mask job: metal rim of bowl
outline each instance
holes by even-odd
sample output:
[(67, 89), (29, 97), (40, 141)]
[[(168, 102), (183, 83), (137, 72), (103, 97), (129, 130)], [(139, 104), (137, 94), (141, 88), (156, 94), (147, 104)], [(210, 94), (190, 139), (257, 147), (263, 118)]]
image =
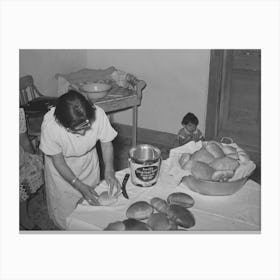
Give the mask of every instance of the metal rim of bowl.
[(195, 178), (196, 180), (207, 183), (211, 184), (213, 183), (217, 184), (218, 183), (237, 183), (245, 179), (247, 179), (252, 175), (253, 171), (251, 171), (248, 175), (237, 180), (233, 181), (229, 181), (221, 182), (217, 181), (205, 180), (197, 178), (193, 175), (189, 175)]
[[(161, 153), (160, 149), (152, 145), (148, 144), (140, 144), (136, 146), (131, 148), (128, 153), (129, 155), (129, 159), (130, 159), (134, 162), (139, 164), (143, 164), (147, 163), (151, 164), (155, 163), (159, 161), (161, 157)], [(148, 148), (152, 149), (156, 151), (158, 155), (155, 159), (143, 160), (138, 159), (134, 157), (132, 153), (138, 148), (140, 148), (140, 147), (144, 148)]]
[[(80, 90), (84, 91), (82, 92), (91, 93), (96, 93), (105, 92), (109, 91), (112, 87), (113, 86), (105, 83), (86, 83), (86, 84), (80, 86)], [(89, 91), (84, 89), (84, 86), (86, 85), (106, 85), (107, 87), (107, 89), (100, 90), (96, 91), (97, 90)]]
[[(188, 188), (195, 192), (196, 192), (202, 195), (211, 196), (226, 196), (234, 194), (242, 188), (248, 179), (248, 176), (245, 177), (236, 181), (228, 182), (221, 182), (209, 181), (197, 179), (193, 176), (191, 175), (185, 177), (190, 177), (188, 178), (190, 179), (186, 178)], [(218, 189), (212, 189), (213, 186), (218, 187)], [(230, 190), (227, 188), (231, 186)], [(218, 186), (221, 185), (220, 187)], [(221, 189), (219, 188), (222, 187)]]

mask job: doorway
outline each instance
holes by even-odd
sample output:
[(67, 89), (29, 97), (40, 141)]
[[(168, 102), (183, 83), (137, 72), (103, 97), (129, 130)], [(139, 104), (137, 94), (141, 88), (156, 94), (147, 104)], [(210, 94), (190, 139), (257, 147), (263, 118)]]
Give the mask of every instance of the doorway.
[(207, 107), (206, 129), (205, 133), (206, 139), (212, 139), (219, 140), (223, 137), (230, 137), (237, 144), (248, 152), (253, 161), (259, 163), (261, 160), (261, 50), (212, 50), (210, 60), (209, 87)]

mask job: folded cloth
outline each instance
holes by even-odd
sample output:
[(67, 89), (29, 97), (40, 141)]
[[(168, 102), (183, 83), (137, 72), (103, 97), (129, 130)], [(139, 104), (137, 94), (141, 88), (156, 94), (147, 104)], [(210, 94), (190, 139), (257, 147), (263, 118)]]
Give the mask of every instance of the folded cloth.
[(170, 150), (169, 158), (166, 161), (169, 168), (167, 170), (168, 174), (173, 177), (174, 180), (177, 185), (179, 185), (184, 177), (192, 174), (189, 170), (183, 170), (180, 165), (179, 162), (180, 157), (185, 153), (189, 153), (191, 154), (198, 150), (200, 150), (202, 146), (202, 141), (198, 141), (198, 142), (191, 141), (179, 147)]
[(228, 180), (229, 182), (238, 180), (242, 178), (244, 178), (248, 176), (255, 170), (256, 166), (255, 162), (249, 161), (245, 163), (240, 163), (240, 164), (237, 169), (236, 169), (234, 174), (233, 177)]

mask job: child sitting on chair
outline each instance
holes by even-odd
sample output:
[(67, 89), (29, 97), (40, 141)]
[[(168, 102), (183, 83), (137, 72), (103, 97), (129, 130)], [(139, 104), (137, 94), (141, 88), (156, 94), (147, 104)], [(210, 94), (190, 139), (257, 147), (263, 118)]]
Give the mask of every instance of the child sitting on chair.
[(175, 146), (180, 146), (185, 144), (191, 141), (195, 141), (196, 142), (201, 140), (201, 141), (205, 140), (201, 132), (197, 127), (199, 122), (197, 117), (192, 113), (188, 113), (183, 118), (181, 123), (183, 127), (180, 129), (178, 133), (176, 138), (176, 142)]

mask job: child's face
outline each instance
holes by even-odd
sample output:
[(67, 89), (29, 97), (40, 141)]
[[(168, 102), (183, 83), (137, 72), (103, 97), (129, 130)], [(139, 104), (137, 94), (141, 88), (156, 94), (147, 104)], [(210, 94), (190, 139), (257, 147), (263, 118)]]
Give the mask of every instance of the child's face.
[(184, 125), (185, 129), (191, 133), (192, 133), (196, 130), (197, 126), (194, 124), (189, 122), (188, 124)]

